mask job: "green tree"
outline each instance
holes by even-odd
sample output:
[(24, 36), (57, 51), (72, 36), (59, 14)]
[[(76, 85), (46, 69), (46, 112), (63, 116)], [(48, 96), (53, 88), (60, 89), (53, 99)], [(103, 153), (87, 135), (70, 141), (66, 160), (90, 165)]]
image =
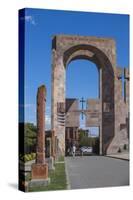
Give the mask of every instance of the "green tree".
[(89, 146), (93, 148), (93, 152), (97, 154), (99, 154), (99, 137), (89, 137), (87, 136), (85, 131), (81, 129), (79, 131), (79, 145), (80, 147), (85, 146)]
[(29, 153), (37, 151), (36, 150), (36, 139), (37, 129), (35, 125), (31, 123), (26, 123), (25, 126), (24, 142), (25, 149), (25, 153)]
[(79, 132), (79, 140), (83, 140), (81, 139), (83, 138), (85, 134), (84, 130), (80, 129)]

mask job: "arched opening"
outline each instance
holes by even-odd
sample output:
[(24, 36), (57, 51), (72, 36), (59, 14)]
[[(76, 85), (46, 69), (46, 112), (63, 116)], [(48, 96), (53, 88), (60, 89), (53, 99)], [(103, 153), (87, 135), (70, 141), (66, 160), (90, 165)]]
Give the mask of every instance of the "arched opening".
[[(77, 154), (79, 154), (80, 150), (83, 146), (85, 147), (92, 148), (92, 152), (88, 152), (90, 153), (95, 153), (99, 154), (99, 127), (91, 127), (87, 125), (87, 120), (86, 118), (88, 105), (87, 104), (90, 98), (91, 100), (95, 99), (99, 99), (100, 95), (99, 86), (100, 88), (100, 83), (99, 70), (96, 65), (96, 64), (88, 60), (84, 59), (78, 59), (78, 58), (73, 60), (67, 65), (66, 70), (66, 95), (67, 117), (67, 121), (65, 129), (65, 133), (66, 153), (70, 147), (71, 149), (73, 144), (75, 144), (77, 149)], [(71, 105), (67, 102), (72, 102)], [(67, 104), (68, 106), (69, 104), (69, 110), (68, 108)], [(87, 154), (87, 152), (84, 153)]]
[(66, 98), (77, 98), (79, 99), (83, 97), (86, 99), (89, 97), (90, 98), (99, 98), (99, 75), (97, 67), (94, 63), (88, 60), (82, 59), (76, 59), (68, 64), (66, 68)]

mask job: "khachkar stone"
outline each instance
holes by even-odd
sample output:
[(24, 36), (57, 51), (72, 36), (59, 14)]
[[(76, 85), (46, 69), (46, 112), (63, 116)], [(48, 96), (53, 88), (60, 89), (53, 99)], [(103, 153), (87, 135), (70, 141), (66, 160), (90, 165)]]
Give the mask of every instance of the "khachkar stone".
[(48, 159), (47, 157), (48, 166), (49, 170), (55, 170), (54, 164), (55, 156), (55, 134), (53, 130), (51, 130), (51, 137), (47, 139), (48, 145), (49, 143), (48, 147), (49, 145), (48, 152)]
[(53, 129), (51, 132), (51, 143), (52, 141), (51, 150), (51, 155), (55, 160), (56, 155), (55, 146), (55, 131)]
[(45, 115), (46, 93), (46, 89), (44, 85), (43, 85), (38, 88), (37, 97), (37, 140), (36, 157), (36, 163), (32, 165), (31, 177), (31, 181), (29, 186), (42, 186), (47, 185), (49, 181), (48, 176), (48, 165), (45, 161)]

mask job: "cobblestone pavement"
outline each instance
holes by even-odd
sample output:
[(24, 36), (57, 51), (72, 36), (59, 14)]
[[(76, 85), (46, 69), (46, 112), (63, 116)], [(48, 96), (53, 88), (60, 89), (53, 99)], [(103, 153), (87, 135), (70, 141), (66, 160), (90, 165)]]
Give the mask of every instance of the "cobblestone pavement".
[(130, 184), (129, 183), (129, 161), (112, 158), (108, 157), (100, 156), (88, 156), (78, 157), (78, 156), (74, 158), (72, 157), (67, 157), (65, 158), (66, 162), (66, 167), (69, 184), (71, 189), (79, 189), (88, 188), (103, 187), (122, 186)]

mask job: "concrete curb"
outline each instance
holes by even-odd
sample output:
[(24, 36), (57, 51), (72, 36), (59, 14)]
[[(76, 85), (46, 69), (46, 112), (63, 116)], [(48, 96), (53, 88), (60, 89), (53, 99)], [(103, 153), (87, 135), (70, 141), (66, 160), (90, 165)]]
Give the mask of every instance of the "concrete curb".
[(128, 161), (129, 161), (131, 160), (127, 158), (123, 158), (112, 156), (107, 156), (109, 155), (105, 156), (105, 157), (117, 159)]
[(70, 190), (71, 189), (70, 182), (67, 169), (66, 162), (66, 158), (64, 156), (65, 166), (65, 170), (67, 183), (67, 190)]

